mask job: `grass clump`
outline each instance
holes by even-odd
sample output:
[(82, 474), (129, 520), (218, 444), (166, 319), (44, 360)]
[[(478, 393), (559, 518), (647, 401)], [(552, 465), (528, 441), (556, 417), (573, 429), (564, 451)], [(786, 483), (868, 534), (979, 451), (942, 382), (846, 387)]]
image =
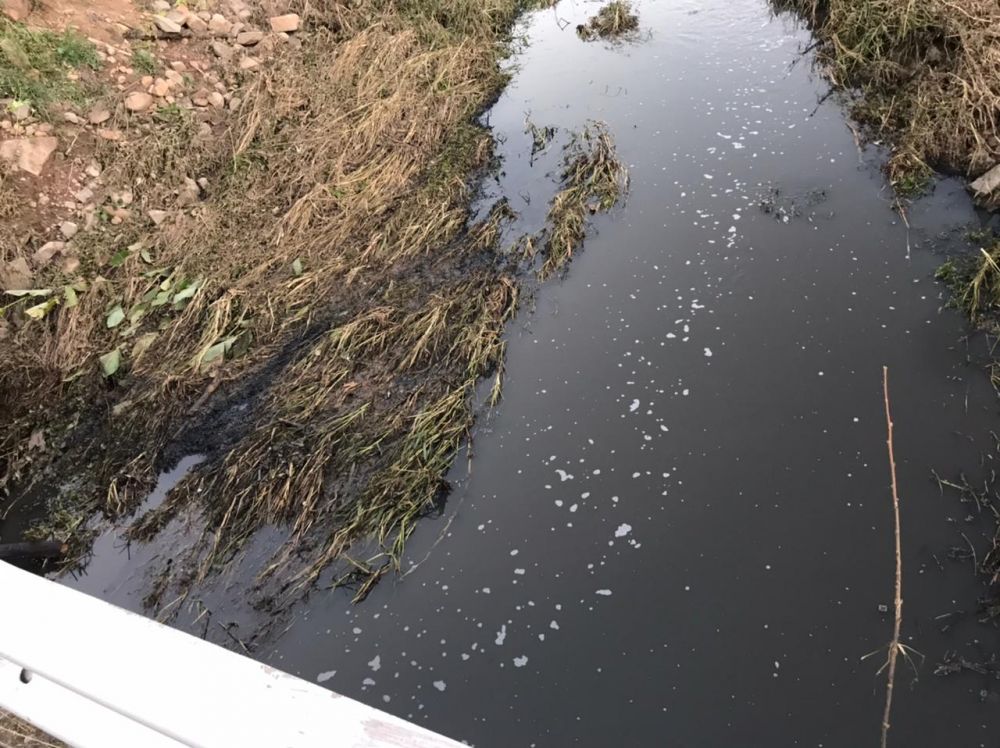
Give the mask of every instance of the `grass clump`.
[(1000, 243), (994, 240), (986, 246), (980, 247), (978, 252), (949, 260), (938, 268), (935, 276), (950, 289), (952, 296), (951, 304), (965, 312), (974, 324), (994, 332), (1000, 329), (1000, 252)]
[(931, 167), (976, 176), (1000, 161), (1000, 131), (997, 114), (1000, 109), (1000, 48), (996, 30), (1000, 25), (1000, 5), (991, 0), (771, 0), (776, 11), (793, 11), (804, 17), (820, 41), (819, 64), (834, 84), (857, 93), (852, 112), (877, 137), (887, 137), (894, 147), (886, 169), (891, 182), (900, 194), (910, 196), (921, 193), (930, 181)]
[(57, 32), (30, 28), (0, 16), (0, 97), (29, 102), (41, 110), (47, 105), (60, 100), (83, 102), (89, 94), (87, 87), (67, 76), (71, 70), (96, 69), (101, 65), (96, 49), (92, 43), (72, 31)]
[(132, 66), (139, 72), (149, 75), (155, 74), (159, 70), (159, 65), (156, 58), (149, 49), (142, 47), (138, 47), (133, 49), (132, 60)]
[(551, 202), (548, 214), (545, 242), (546, 258), (539, 275), (544, 278), (564, 267), (583, 240), (588, 215), (610, 210), (626, 192), (628, 187), (627, 171), (617, 157), (614, 142), (604, 123), (594, 122), (572, 140), (566, 149), (564, 170), (561, 175), (561, 188)]
[(598, 38), (609, 39), (616, 39), (635, 31), (638, 27), (638, 15), (634, 12), (630, 0), (612, 0), (585, 24), (577, 26), (577, 33), (585, 40), (593, 40)]

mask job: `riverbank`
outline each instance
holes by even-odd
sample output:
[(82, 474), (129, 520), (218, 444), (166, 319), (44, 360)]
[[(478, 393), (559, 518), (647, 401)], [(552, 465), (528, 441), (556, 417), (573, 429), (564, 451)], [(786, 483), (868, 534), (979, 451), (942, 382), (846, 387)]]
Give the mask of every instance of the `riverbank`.
[(871, 137), (888, 141), (892, 149), (886, 170), (890, 180), (899, 195), (911, 197), (925, 190), (934, 169), (976, 178), (1000, 162), (1000, 129), (996, 114), (1000, 100), (1000, 34), (1000, 7), (989, 0), (794, 0), (771, 0), (777, 11), (794, 11), (804, 18), (816, 36), (818, 64), (834, 86), (852, 93), (851, 115), (865, 125)]
[[(88, 53), (86, 74), (59, 60), (51, 79), (91, 82), (75, 101), (58, 95), (24, 101), (5, 89), (26, 117), (9, 125), (33, 150), (42, 134), (56, 142), (29, 180), (17, 162), (5, 171), (1, 203), (6, 210), (0, 386), (0, 485), (10, 506), (35, 506), (48, 517), (27, 534), (70, 542), (69, 568), (83, 560), (102, 523), (134, 514), (162, 471), (188, 453), (207, 457), (160, 505), (133, 518), (127, 537), (148, 540), (178, 517), (193, 518), (195, 542), (156, 575), (147, 603), (154, 611), (235, 558), (260, 528), (277, 528), (277, 538), (255, 574), (291, 599), (336, 560), (360, 597), (395, 564), (414, 523), (448, 491), (443, 478), (473, 421), (473, 395), (482, 377), (495, 377), (490, 402), (499, 399), (504, 327), (517, 307), (523, 280), (558, 269), (581, 241), (590, 214), (612, 208), (627, 186), (609, 134), (598, 124), (572, 141), (548, 233), (507, 247), (503, 230), (514, 214), (503, 200), (474, 217), (475, 182), (493, 168), (491, 135), (475, 118), (499, 95), (516, 17), (535, 3), (518, 0), (411, 0), (401, 3), (230, 3), (201, 14), (170, 6), (133, 21), (122, 39), (104, 45), (73, 35)], [(49, 195), (45, 181), (66, 173), (79, 181), (69, 201)], [(39, 206), (73, 205), (70, 217), (40, 209), (30, 225), (17, 210), (29, 201)], [(34, 32), (5, 19), (11, 39)], [(345, 557), (353, 545), (370, 541), (362, 558)], [(24, 63), (7, 54), (10, 71)]]

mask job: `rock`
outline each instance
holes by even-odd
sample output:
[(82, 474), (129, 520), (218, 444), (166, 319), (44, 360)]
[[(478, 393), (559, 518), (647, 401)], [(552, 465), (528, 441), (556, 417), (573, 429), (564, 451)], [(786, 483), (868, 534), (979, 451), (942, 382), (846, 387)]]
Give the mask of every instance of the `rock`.
[(182, 86), (184, 82), (183, 76), (175, 70), (166, 70), (163, 77), (168, 81), (170, 86)]
[(122, 139), (123, 135), (122, 131), (115, 129), (99, 129), (97, 132), (98, 136), (105, 140), (112, 141), (118, 141)]
[(188, 16), (186, 25), (195, 35), (203, 35), (207, 34), (209, 30), (208, 23), (198, 16), (195, 15)]
[(197, 183), (189, 177), (184, 177), (184, 187), (178, 192), (178, 204), (182, 207), (195, 203), (199, 200), (201, 191)]
[(187, 70), (187, 66), (184, 61), (179, 60), (175, 60), (170, 63), (170, 67), (172, 71), (179, 73), (183, 73)]
[(71, 275), (79, 269), (80, 265), (80, 260), (74, 256), (68, 256), (63, 259), (62, 268), (64, 273)]
[(997, 191), (1000, 186), (1000, 164), (998, 164), (974, 181), (969, 184), (969, 188), (977, 198), (986, 199), (993, 197), (993, 193)]
[(166, 219), (169, 214), (164, 210), (152, 209), (147, 211), (147, 215), (154, 224), (154, 225), (159, 226)]
[(65, 242), (59, 241), (51, 241), (46, 243), (33, 254), (32, 261), (38, 268), (48, 264), (56, 255), (61, 253), (66, 247)]
[(222, 15), (217, 13), (212, 15), (208, 23), (208, 29), (211, 34), (222, 36), (227, 36), (232, 28), (232, 23)]
[(182, 31), (182, 25), (165, 16), (153, 16), (153, 23), (163, 34), (172, 35), (179, 35)]
[(74, 193), (74, 198), (81, 203), (88, 203), (93, 199), (94, 195), (93, 190), (87, 187), (85, 187)]
[(152, 9), (156, 12), (168, 12), (172, 7), (167, 0), (155, 0), (152, 4)]
[(182, 27), (187, 24), (188, 21), (191, 14), (184, 6), (177, 6), (166, 13), (164, 17), (168, 20), (172, 21)]
[(202, 89), (192, 95), (192, 103), (198, 107), (207, 107), (209, 104), (208, 92)]
[(264, 37), (264, 32), (258, 30), (256, 31), (245, 31), (238, 34), (236, 38), (237, 45), (245, 46), (253, 46), (259, 43)]
[(210, 105), (216, 108), (220, 108), (220, 109), (225, 107), (225, 100), (224, 95), (217, 91), (214, 91), (208, 95), (208, 101)]
[(31, 8), (31, 0), (3, 0), (2, 5), (0, 5), (0, 9), (5, 16), (15, 21), (22, 21), (30, 14)]
[(150, 94), (143, 91), (135, 91), (128, 94), (125, 99), (125, 105), (128, 110), (132, 112), (142, 112), (147, 110), (153, 103), (153, 98)]
[(67, 111), (63, 113), (63, 117), (65, 121), (74, 124), (81, 124), (82, 122), (81, 118), (75, 113), (71, 111)]
[(130, 190), (126, 189), (112, 194), (112, 201), (118, 205), (124, 207), (126, 207), (132, 204), (134, 200), (134, 193)]
[(271, 17), (269, 21), (272, 32), (293, 32), (298, 30), (300, 25), (300, 15), (293, 13)]
[(145, 88), (147, 88), (153, 84), (154, 80), (153, 76), (149, 75), (144, 75), (140, 80), (140, 85)]
[(29, 103), (22, 103), (10, 110), (10, 114), (15, 122), (23, 121), (29, 118), (31, 114), (31, 107)]
[(255, 68), (260, 65), (260, 61), (255, 58), (247, 56), (242, 58), (239, 63), (239, 68), (242, 70), (247, 70)]
[(169, 82), (161, 78), (157, 78), (149, 90), (154, 96), (162, 98), (166, 97), (170, 92), (171, 86)]
[(77, 223), (70, 221), (65, 221), (60, 224), (60, 232), (65, 239), (70, 240), (77, 234), (79, 229)]
[(211, 49), (216, 56), (224, 60), (230, 59), (234, 53), (234, 49), (225, 43), (216, 41), (211, 44)]
[(94, 125), (102, 124), (111, 118), (111, 113), (108, 108), (101, 106), (95, 106), (88, 114), (87, 120)]
[(200, 177), (195, 181), (199, 188), (203, 193), (207, 193), (210, 183), (206, 177)]
[(102, 172), (101, 166), (96, 160), (92, 160), (85, 169), (85, 173), (89, 176), (93, 178), (99, 177)]
[(45, 165), (59, 144), (58, 138), (53, 136), (30, 138), (20, 138), (3, 141), (0, 145), (0, 159), (13, 163), (22, 170), (37, 176), (41, 174)]
[(24, 258), (20, 257), (11, 261), (0, 264), (0, 285), (6, 290), (21, 290), (30, 288), (33, 275), (32, 270)]

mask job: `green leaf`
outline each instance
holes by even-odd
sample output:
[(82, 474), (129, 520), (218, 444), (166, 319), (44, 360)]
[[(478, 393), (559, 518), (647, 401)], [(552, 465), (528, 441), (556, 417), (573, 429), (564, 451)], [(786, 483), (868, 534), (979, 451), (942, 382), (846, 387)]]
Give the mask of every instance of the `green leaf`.
[(152, 264), (153, 261), (151, 255), (147, 249), (142, 249), (140, 252), (140, 256), (142, 260), (148, 264)]
[(113, 267), (118, 267), (124, 264), (124, 262), (128, 259), (129, 255), (128, 249), (123, 249), (114, 254), (109, 261), (109, 265)]
[(78, 303), (78, 298), (77, 291), (70, 285), (64, 286), (64, 297), (67, 308), (74, 308)]
[(184, 301), (193, 297), (198, 290), (201, 284), (201, 280), (199, 279), (184, 286), (182, 289), (175, 293), (172, 300), (174, 304)]
[(20, 297), (26, 296), (33, 297), (38, 297), (47, 296), (52, 293), (52, 289), (19, 289), (17, 290), (7, 290), (6, 293), (11, 296)]
[(144, 303), (140, 303), (130, 309), (128, 316), (130, 322), (134, 323), (140, 320), (147, 313), (149, 306)]
[(112, 329), (118, 326), (125, 319), (125, 313), (121, 305), (119, 304), (113, 307), (108, 314), (106, 320), (106, 324), (107, 328)]
[(53, 297), (45, 301), (29, 308), (25, 309), (25, 314), (31, 318), (36, 319), (41, 319), (45, 317), (51, 309), (58, 305), (60, 301), (58, 297)]
[(103, 372), (106, 377), (111, 377), (118, 371), (121, 361), (120, 348), (116, 348), (98, 358)]
[(238, 336), (230, 336), (211, 346), (201, 355), (200, 364), (208, 364), (216, 360), (223, 358), (230, 349)]
[(297, 258), (292, 262), (292, 270), (294, 275), (298, 276), (302, 275), (303, 271), (303, 265), (301, 259)]
[(154, 298), (150, 302), (150, 306), (154, 308), (159, 307), (167, 303), (170, 298), (170, 290), (162, 290), (157, 292)]

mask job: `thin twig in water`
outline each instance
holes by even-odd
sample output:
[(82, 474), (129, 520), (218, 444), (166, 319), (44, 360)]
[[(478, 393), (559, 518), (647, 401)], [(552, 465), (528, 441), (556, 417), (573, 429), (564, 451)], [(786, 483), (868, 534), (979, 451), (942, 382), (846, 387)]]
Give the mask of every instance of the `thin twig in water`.
[(902, 648), (900, 641), (902, 617), (902, 572), (900, 512), (893, 444), (893, 426), (890, 409), (888, 378), (888, 366), (883, 366), (883, 385), (887, 432), (887, 444), (891, 477), (891, 483), (894, 517), (894, 550), (895, 554), (894, 617), (893, 636), (888, 648), (886, 695), (881, 730), (881, 748), (887, 748), (897, 657)]

